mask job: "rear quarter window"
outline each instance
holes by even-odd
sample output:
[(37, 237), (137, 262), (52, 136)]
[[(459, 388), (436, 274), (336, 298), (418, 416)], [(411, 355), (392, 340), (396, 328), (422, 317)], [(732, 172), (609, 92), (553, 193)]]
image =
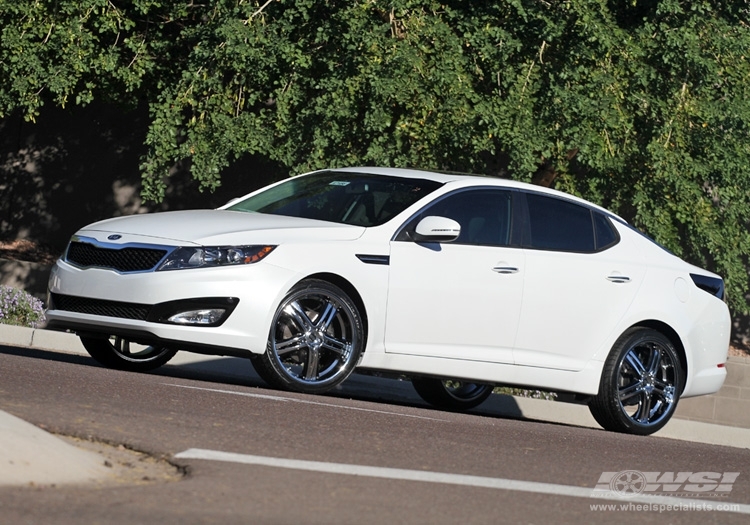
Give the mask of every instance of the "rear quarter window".
[(593, 212), (596, 241), (596, 248), (598, 252), (614, 245), (619, 241), (619, 235), (610, 220), (603, 213)]

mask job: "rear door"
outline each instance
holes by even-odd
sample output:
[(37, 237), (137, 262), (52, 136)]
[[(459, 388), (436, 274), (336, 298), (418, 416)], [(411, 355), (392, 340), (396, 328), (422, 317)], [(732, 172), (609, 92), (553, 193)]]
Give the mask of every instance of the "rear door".
[(645, 276), (645, 267), (637, 262), (628, 243), (620, 238), (610, 220), (601, 212), (565, 199), (530, 192), (525, 195), (528, 208), (528, 237), (524, 243), (526, 247), (525, 282), (517, 336), (514, 351), (515, 363), (519, 365), (571, 370), (580, 370), (612, 332), (631, 304)]

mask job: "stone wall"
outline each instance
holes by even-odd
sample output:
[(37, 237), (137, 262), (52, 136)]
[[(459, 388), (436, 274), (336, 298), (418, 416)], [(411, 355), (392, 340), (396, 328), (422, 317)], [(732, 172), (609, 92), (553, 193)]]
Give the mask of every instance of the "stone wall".
[(17, 261), (4, 259), (0, 258), (0, 285), (5, 285), (24, 290), (43, 301), (46, 301), (46, 295), (47, 283), (50, 271), (50, 266), (23, 261)]
[(727, 363), (727, 378), (721, 390), (717, 394), (680, 400), (675, 414), (678, 418), (745, 428), (750, 428), (750, 358), (730, 357)]

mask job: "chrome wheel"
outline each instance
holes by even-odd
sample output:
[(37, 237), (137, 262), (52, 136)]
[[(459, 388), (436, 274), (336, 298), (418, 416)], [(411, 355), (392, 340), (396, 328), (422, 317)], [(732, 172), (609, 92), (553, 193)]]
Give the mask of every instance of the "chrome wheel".
[(599, 393), (589, 405), (593, 416), (607, 430), (645, 435), (655, 432), (663, 427), (674, 413), (683, 385), (683, 374), (679, 357), (670, 340), (659, 332), (650, 329), (636, 328), (628, 331), (618, 340), (605, 364)]
[(423, 400), (436, 407), (451, 410), (466, 410), (476, 407), (487, 399), (491, 395), (494, 386), (486, 384), (453, 379), (444, 379), (425, 377), (412, 377), (411, 381), (414, 388)]
[(279, 306), (274, 316), (266, 352), (252, 361), (262, 378), (276, 387), (310, 393), (324, 392), (343, 382), (352, 372), (360, 356), (364, 343), (364, 336), (360, 314), (351, 299), (339, 288), (327, 282), (313, 279), (302, 282), (293, 288)]
[(106, 367), (135, 372), (142, 372), (152, 370), (165, 364), (176, 354), (177, 350), (156, 346), (146, 346), (133, 343), (126, 339), (116, 336), (108, 338), (81, 336), (81, 341), (84, 347), (93, 358)]

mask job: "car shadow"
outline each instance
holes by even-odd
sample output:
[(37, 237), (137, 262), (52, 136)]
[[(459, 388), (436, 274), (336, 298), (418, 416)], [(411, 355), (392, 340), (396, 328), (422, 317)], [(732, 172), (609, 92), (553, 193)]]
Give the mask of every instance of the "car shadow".
[[(214, 358), (202, 356), (201, 360), (184, 362), (178, 359), (152, 371), (145, 373), (159, 376), (231, 385), (275, 390), (258, 376), (249, 360), (235, 357), (220, 357)], [(339, 398), (401, 406), (419, 407), (434, 410), (440, 410), (423, 401), (416, 393), (407, 379), (402, 379), (355, 373), (342, 384), (321, 396)], [(87, 355), (70, 354), (41, 349), (0, 345), (0, 354), (4, 354), (100, 368), (104, 367)], [(486, 402), (465, 413), (494, 418), (527, 420), (517, 402), (512, 396), (501, 394), (493, 394)]]

